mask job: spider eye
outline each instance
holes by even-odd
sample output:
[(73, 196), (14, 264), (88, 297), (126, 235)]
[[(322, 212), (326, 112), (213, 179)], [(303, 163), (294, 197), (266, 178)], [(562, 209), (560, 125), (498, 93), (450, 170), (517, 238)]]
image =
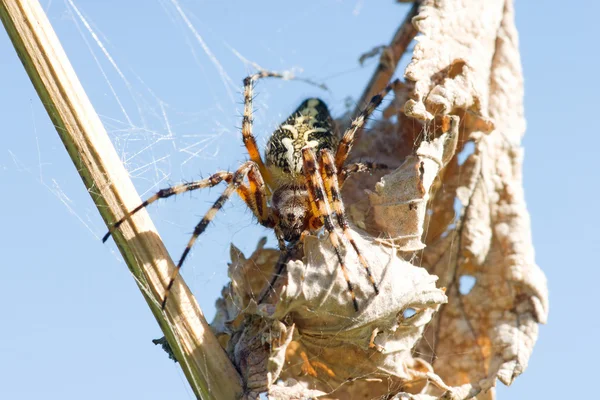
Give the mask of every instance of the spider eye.
[(292, 212), (288, 213), (287, 213), (286, 217), (289, 222), (293, 222), (295, 218), (295, 217), (294, 213), (290, 213)]

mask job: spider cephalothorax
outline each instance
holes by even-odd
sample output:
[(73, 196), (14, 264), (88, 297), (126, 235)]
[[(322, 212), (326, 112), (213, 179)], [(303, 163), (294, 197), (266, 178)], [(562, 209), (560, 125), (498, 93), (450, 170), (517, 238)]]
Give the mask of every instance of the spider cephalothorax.
[(334, 217), (344, 237), (354, 250), (365, 270), (376, 294), (378, 289), (367, 262), (361, 254), (348, 227), (340, 194), (341, 185), (351, 173), (367, 171), (386, 166), (370, 163), (359, 163), (344, 165), (353, 143), (356, 131), (362, 127), (366, 119), (381, 102), (393, 85), (388, 85), (382, 93), (373, 97), (363, 112), (355, 118), (340, 140), (335, 131), (335, 125), (324, 102), (315, 98), (306, 99), (273, 133), (267, 143), (265, 155), (266, 163), (262, 160), (252, 133), (252, 111), (253, 85), (258, 79), (268, 77), (284, 77), (280, 74), (263, 71), (244, 79), (244, 113), (242, 123), (242, 137), (250, 158), (234, 172), (220, 171), (203, 180), (176, 185), (159, 191), (112, 225), (103, 240), (107, 240), (111, 233), (136, 212), (157, 200), (192, 190), (214, 186), (223, 181), (229, 185), (198, 224), (175, 269), (166, 288), (162, 303), (164, 309), (171, 288), (178, 272), (196, 240), (233, 193), (237, 193), (263, 226), (274, 229), (280, 248), (284, 249), (287, 242), (293, 242), (302, 238), (305, 234), (317, 231), (324, 227), (328, 233), (340, 266), (348, 285), (348, 291), (354, 307), (358, 312), (358, 302), (346, 269), (342, 249), (343, 243), (334, 223)]
[(283, 236), (283, 239), (288, 242), (292, 242), (298, 240), (303, 232), (308, 231), (310, 211), (310, 201), (308, 195), (308, 191), (305, 185), (297, 183), (281, 185), (274, 191), (271, 202), (275, 215)]

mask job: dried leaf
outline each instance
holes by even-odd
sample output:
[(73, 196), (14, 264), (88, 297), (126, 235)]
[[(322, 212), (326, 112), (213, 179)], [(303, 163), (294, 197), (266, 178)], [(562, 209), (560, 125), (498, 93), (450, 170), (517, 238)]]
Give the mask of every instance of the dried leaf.
[[(268, 391), (270, 398), (364, 398), (381, 396), (398, 399), (492, 399), (496, 378), (509, 385), (525, 369), (537, 336), (538, 324), (547, 321), (548, 303), (545, 277), (535, 263), (529, 221), (522, 188), (520, 139), (525, 129), (522, 101), (522, 77), (511, 1), (423, 1), (413, 22), (421, 34), (406, 72), (407, 84), (395, 87), (396, 98), (384, 113), (385, 119), (396, 115), (397, 122), (387, 119), (378, 122), (353, 151), (353, 156), (373, 159), (398, 167), (392, 174), (349, 179), (342, 195), (349, 214), (357, 227), (351, 231), (379, 283), (380, 293), (377, 297), (352, 248), (344, 255), (361, 309), (355, 314), (344, 278), (327, 236), (305, 238), (303, 252), (294, 248), (294, 257), (259, 247), (248, 259), (232, 249), (231, 285), (224, 290), (214, 327), (245, 379), (248, 399)], [(276, 263), (290, 256), (292, 260), (278, 264), (284, 268), (272, 289), (268, 285)], [(466, 142), (473, 146), (473, 154), (464, 154)], [(264, 303), (256, 304), (261, 293), (267, 293)], [(472, 288), (463, 284), (470, 277)]]
[[(418, 80), (411, 111), (427, 109), (429, 113), (465, 110), (491, 116), (494, 120), (495, 130), (488, 134), (486, 124), (464, 123), (461, 135), (475, 141), (475, 152), (460, 166), (457, 159), (450, 163), (442, 183), (443, 191), (431, 203), (433, 229), (428, 234), (421, 264), (440, 277), (440, 283), (448, 287), (449, 302), (438, 313), (418, 350), (431, 361), (435, 371), (446, 383), (455, 387), (453, 397), (470, 398), (493, 387), (497, 378), (508, 385), (525, 369), (537, 336), (538, 324), (546, 321), (548, 307), (545, 277), (534, 261), (528, 215), (525, 206), (521, 176), (521, 151), (519, 143), (525, 127), (522, 102), (522, 79), (511, 2), (471, 2), (460, 9), (451, 9), (453, 2), (436, 3), (437, 9), (429, 2), (425, 2), (426, 23), (419, 26), (423, 35), (407, 75)], [(457, 62), (463, 66), (459, 74), (448, 73), (442, 78), (424, 78), (440, 65), (439, 61), (454, 51), (459, 60), (446, 60), (449, 72)], [(448, 210), (455, 198), (460, 207), (458, 218), (449, 218)], [(448, 15), (461, 14), (461, 26), (448, 24)], [(469, 292), (460, 284), (468, 278), (475, 282)], [(485, 9), (493, 10), (504, 9), (493, 17)], [(471, 54), (462, 54), (460, 48), (466, 45)], [(431, 118), (421, 111), (420, 118)]]
[(450, 131), (429, 142), (423, 141), (413, 156), (408, 156), (402, 166), (392, 173), (383, 177), (375, 187), (375, 192), (369, 193), (370, 213), (379, 231), (385, 234), (387, 238), (380, 239), (382, 242), (398, 246), (398, 250), (406, 252), (420, 250), (426, 246), (421, 240), (424, 228), (423, 223), (425, 219), (430, 190), (439, 172), (453, 156), (457, 145), (459, 119), (453, 116), (446, 124), (450, 124)]
[[(446, 301), (445, 293), (435, 286), (436, 277), (396, 256), (395, 250), (355, 235), (358, 244), (370, 261), (372, 270), (379, 282), (380, 294), (375, 296), (358, 260), (350, 254), (346, 257), (357, 295), (361, 300), (361, 311), (357, 315), (348, 296), (347, 286), (328, 238), (306, 237), (304, 253), (308, 254), (306, 261), (290, 261), (281, 279), (286, 282), (275, 304), (250, 307), (244, 310), (246, 316), (240, 329), (231, 331), (230, 347), (234, 361), (240, 370), (249, 389), (248, 398), (268, 390), (277, 379), (293, 379), (307, 387), (329, 393), (349, 382), (352, 378), (361, 377), (367, 384), (368, 391), (372, 391), (372, 380), (394, 382), (399, 387), (416, 379), (425, 382), (428, 377), (444, 385), (424, 365), (413, 360), (410, 353), (438, 306)], [(258, 259), (265, 250), (259, 248), (249, 259)], [(286, 366), (281, 372), (282, 352), (286, 348)], [(382, 394), (388, 393), (389, 387), (381, 384)], [(282, 397), (285, 390), (278, 388), (278, 396)], [(360, 382), (353, 382), (353, 388), (361, 387)], [(233, 279), (231, 287), (241, 287)], [(414, 315), (404, 315), (407, 310), (413, 311)], [(350, 362), (360, 358), (361, 363)], [(257, 314), (249, 314), (250, 309)]]
[[(436, 277), (398, 256), (399, 248), (394, 240), (381, 242), (354, 232), (353, 236), (367, 261), (381, 291), (377, 297), (356, 254), (349, 252), (344, 256), (361, 309), (357, 314), (353, 307), (347, 284), (327, 235), (321, 237), (307, 236), (304, 241), (304, 259), (289, 262), (265, 303), (257, 305), (254, 300), (268, 281), (268, 271), (272, 274), (276, 255), (260, 246), (248, 260), (233, 246), (229, 273), (232, 281), (220, 302), (217, 331), (230, 338), (228, 348), (246, 383), (248, 399), (270, 389), (277, 379), (293, 379), (308, 388), (343, 397), (344, 391), (389, 394), (390, 387), (396, 387), (396, 393), (411, 389), (415, 393), (422, 391), (429, 380), (444, 390), (450, 390), (432, 371), (428, 364), (412, 357), (412, 351), (439, 305), (447, 301), (444, 291), (436, 287)], [(444, 134), (432, 142), (423, 142), (416, 155), (398, 169), (396, 183), (402, 188), (412, 188), (410, 192), (421, 197), (419, 211), (404, 217), (404, 221), (418, 232), (422, 232), (428, 189), (445, 161), (452, 157), (456, 145), (458, 118), (451, 118), (445, 125), (453, 131)], [(381, 190), (375, 198), (383, 204), (396, 201), (396, 190)], [(281, 370), (284, 351), (287, 366)], [(278, 396), (283, 396), (284, 390), (278, 387)], [(255, 278), (248, 278), (247, 273), (255, 274)], [(417, 171), (409, 175), (404, 171)]]
[(413, 52), (412, 60), (405, 70), (405, 77), (416, 85), (411, 98), (405, 105), (406, 114), (422, 120), (430, 120), (435, 114), (454, 114), (456, 109), (469, 110), (478, 115), (485, 115), (489, 96), (489, 77), (497, 33), (503, 13), (504, 0), (480, 1), (470, 0), (459, 2), (426, 0), (421, 3), (418, 16), (413, 19), (413, 23), (421, 35), (416, 38), (417, 44)]
[(272, 386), (269, 391), (269, 399), (276, 400), (299, 399), (310, 399), (319, 397), (325, 394), (324, 392), (308, 389), (302, 384), (292, 379), (288, 379), (288, 380)]

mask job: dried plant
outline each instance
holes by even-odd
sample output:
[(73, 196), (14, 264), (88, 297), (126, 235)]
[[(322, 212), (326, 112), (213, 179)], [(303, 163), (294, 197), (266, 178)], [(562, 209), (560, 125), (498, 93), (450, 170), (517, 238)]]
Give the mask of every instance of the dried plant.
[[(537, 337), (538, 324), (546, 322), (548, 305), (545, 276), (535, 263), (521, 177), (521, 138), (524, 132), (522, 75), (511, 0), (474, 1), (426, 0), (416, 3), (388, 46), (375, 48), (381, 53), (379, 66), (360, 100), (359, 107), (388, 83), (400, 58), (417, 33), (412, 59), (405, 71), (406, 83), (394, 85), (394, 100), (353, 149), (353, 157), (374, 159), (394, 167), (390, 173), (349, 179), (343, 194), (355, 237), (380, 284), (377, 297), (352, 252), (345, 257), (363, 307), (356, 313), (327, 237), (310, 237), (282, 252), (265, 248), (263, 240), (249, 258), (232, 246), (229, 269), (231, 283), (224, 288), (212, 326), (216, 338), (210, 333), (202, 314), (183, 281), (178, 278), (165, 311), (160, 306), (165, 282), (175, 268), (146, 214), (140, 211), (115, 235), (116, 242), (198, 398), (233, 398), (241, 392), (251, 400), (266, 392), (274, 399), (320, 398), (493, 399), (496, 378), (509, 385), (525, 369)], [(0, 16), (78, 171), (107, 223), (117, 220), (140, 201), (37, 1), (0, 1)], [(460, 287), (465, 276), (475, 282), (471, 288)], [(278, 277), (273, 286), (267, 284), (275, 272)], [(218, 346), (226, 349), (234, 369)], [(342, 128), (351, 118), (337, 121)]]
[[(346, 257), (350, 271), (354, 271), (357, 297), (368, 300), (358, 314), (347, 299), (346, 284), (326, 237), (307, 237), (302, 246), (291, 247), (283, 254), (260, 245), (248, 259), (233, 246), (229, 272), (232, 281), (217, 304), (218, 312), (212, 326), (243, 378), (246, 398), (256, 398), (262, 391), (277, 399), (315, 398), (484, 399), (493, 398), (496, 378), (508, 385), (524, 371), (537, 337), (538, 324), (546, 321), (548, 309), (546, 278), (535, 263), (521, 176), (522, 149), (519, 144), (524, 131), (522, 75), (511, 1), (424, 1), (416, 5), (390, 45), (383, 49), (379, 68), (362, 98), (366, 99), (388, 81), (403, 49), (418, 31), (410, 65), (405, 70), (406, 83), (394, 87), (395, 98), (369, 132), (365, 133), (353, 151), (354, 158), (371, 158), (397, 167), (389, 174), (350, 179), (343, 192), (358, 244), (363, 249), (380, 284), (380, 295), (373, 296), (371, 287), (350, 251)], [(276, 271), (280, 275), (272, 288), (264, 285)], [(469, 288), (461, 287), (465, 277), (475, 283)], [(258, 305), (256, 300), (266, 293), (266, 300)]]

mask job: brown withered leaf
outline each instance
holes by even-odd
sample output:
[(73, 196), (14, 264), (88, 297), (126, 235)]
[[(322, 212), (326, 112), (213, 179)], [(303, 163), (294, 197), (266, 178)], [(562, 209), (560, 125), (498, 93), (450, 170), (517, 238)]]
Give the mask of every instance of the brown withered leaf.
[[(424, 140), (413, 155), (408, 156), (405, 161), (397, 170), (381, 179), (375, 186), (375, 191), (369, 193), (370, 216), (378, 229), (384, 236), (380, 241), (397, 246), (399, 251), (412, 252), (423, 249), (426, 245), (421, 241), (423, 234), (430, 189), (439, 173), (454, 155), (457, 146), (459, 122), (458, 116), (445, 120), (448, 132), (429, 142)], [(425, 169), (431, 173), (425, 174)]]
[[(353, 226), (352, 234), (369, 264), (381, 291), (377, 296), (350, 245), (344, 256), (361, 309), (355, 313), (345, 282), (327, 236), (307, 237), (302, 248), (290, 249), (288, 254), (259, 247), (249, 259), (232, 249), (231, 282), (218, 303), (218, 314), (213, 327), (246, 381), (247, 398), (255, 398), (263, 392), (276, 399), (316, 398), (359, 399), (378, 397), (401, 399), (492, 399), (497, 378), (508, 385), (525, 369), (537, 337), (538, 325), (547, 321), (548, 305), (545, 277), (535, 263), (528, 216), (522, 187), (520, 139), (524, 132), (522, 76), (511, 1), (424, 0), (413, 22), (420, 32), (411, 62), (406, 71), (407, 82), (394, 88), (396, 97), (384, 112), (384, 120), (378, 121), (353, 150), (353, 157), (383, 162), (393, 167), (392, 173), (349, 179), (342, 195)], [(283, 267), (272, 289), (268, 286), (273, 271)]]
[(503, 15), (504, 0), (493, 0), (484, 2), (472, 0), (460, 1), (442, 1), (426, 0), (421, 2), (418, 15), (412, 20), (420, 35), (416, 37), (417, 44), (414, 49), (412, 59), (405, 71), (405, 77), (414, 83), (414, 89), (411, 98), (405, 105), (405, 113), (418, 119), (428, 120), (437, 114), (454, 114), (456, 109), (472, 111), (476, 115), (485, 116), (489, 97), (489, 80), (498, 28)]
[[(461, 164), (457, 158), (450, 163), (443, 177), (442, 187), (431, 203), (431, 218), (421, 265), (440, 277), (440, 284), (446, 286), (449, 300), (435, 317), (418, 348), (418, 353), (433, 364), (434, 370), (447, 384), (455, 387), (451, 398), (494, 398), (493, 391), (486, 392), (495, 385), (496, 377), (508, 385), (524, 371), (537, 337), (539, 323), (545, 323), (548, 310), (546, 279), (535, 262), (528, 216), (524, 200), (521, 172), (522, 152), (519, 141), (524, 132), (522, 76), (511, 1), (479, 2), (470, 1), (458, 7), (454, 2), (424, 2), (426, 24), (418, 26), (423, 33), (406, 76), (418, 79), (411, 110), (428, 110), (418, 115), (422, 118), (430, 118), (431, 113), (452, 111), (458, 114), (475, 112), (493, 118), (495, 129), (488, 133), (487, 124), (465, 122), (460, 136), (474, 143), (474, 152)], [(445, 56), (453, 51), (458, 60), (445, 60), (451, 71), (456, 62), (463, 65), (460, 74), (448, 73), (442, 78), (431, 75)], [(449, 24), (448, 17), (456, 13), (462, 17)], [(457, 206), (458, 216), (451, 212), (453, 203)], [(470, 49), (468, 55), (461, 51), (462, 46)]]
[[(277, 252), (263, 248), (262, 241), (248, 259), (233, 247), (229, 273), (232, 280), (219, 303), (218, 324), (212, 324), (219, 337), (228, 337), (227, 349), (246, 382), (248, 398), (255, 398), (258, 393), (274, 388), (279, 399), (287, 393), (292, 398), (298, 394), (298, 387), (273, 386), (277, 379), (292, 380), (308, 389), (328, 393), (323, 398), (346, 398), (346, 392), (386, 395), (391, 391), (419, 393), (431, 382), (443, 390), (450, 390), (425, 361), (413, 358), (412, 351), (438, 307), (446, 301), (445, 291), (436, 287), (436, 277), (400, 257), (398, 252), (406, 249), (406, 243), (393, 236), (390, 240), (378, 240), (354, 229), (352, 233), (376, 280), (380, 292), (377, 296), (356, 254), (348, 247), (344, 256), (360, 306), (358, 314), (353, 308), (347, 284), (327, 235), (305, 237), (303, 259), (289, 261), (263, 303), (255, 304), (273, 272)], [(392, 220), (410, 203), (415, 212), (402, 216), (408, 228), (401, 232), (419, 238), (423, 226), (429, 189), (445, 162), (452, 158), (456, 145), (459, 118), (447, 118), (445, 125), (447, 132), (430, 142), (422, 142), (414, 157), (410, 157), (371, 194), (383, 209), (374, 207), (375, 215)], [(396, 187), (400, 187), (405, 194), (398, 200)], [(282, 369), (284, 352), (286, 364)]]

